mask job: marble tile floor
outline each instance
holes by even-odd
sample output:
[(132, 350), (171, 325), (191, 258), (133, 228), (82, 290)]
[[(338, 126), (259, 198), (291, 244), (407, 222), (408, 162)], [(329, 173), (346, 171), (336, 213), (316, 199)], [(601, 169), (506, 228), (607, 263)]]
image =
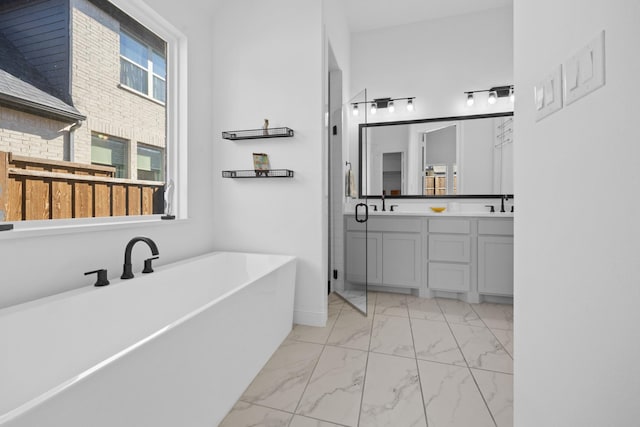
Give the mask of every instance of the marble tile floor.
[(473, 304), (445, 299), (423, 299), (407, 295), (370, 292), (367, 299), (370, 314), (366, 318), (334, 294), (329, 295), (328, 324), (323, 328), (295, 325), (291, 333), (267, 363), (220, 425), (224, 427), (382, 427), (512, 427), (513, 420), (513, 306), (487, 303)]

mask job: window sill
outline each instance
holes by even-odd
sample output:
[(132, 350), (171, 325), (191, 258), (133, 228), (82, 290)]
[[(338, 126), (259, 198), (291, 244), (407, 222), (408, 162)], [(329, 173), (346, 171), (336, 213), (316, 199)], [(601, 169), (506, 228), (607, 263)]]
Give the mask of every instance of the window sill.
[(148, 95), (138, 91), (125, 85), (121, 83), (117, 85), (119, 86), (117, 87), (121, 89), (136, 95), (150, 101), (155, 103), (161, 106), (166, 107), (166, 103), (158, 100)]
[(69, 234), (106, 231), (110, 231), (122, 229), (135, 229), (151, 227), (169, 224), (186, 224), (191, 221), (188, 219), (162, 220), (160, 215), (154, 215), (119, 217), (90, 218), (32, 221), (28, 221), (12, 222), (14, 229), (0, 232), (0, 241), (7, 240)]

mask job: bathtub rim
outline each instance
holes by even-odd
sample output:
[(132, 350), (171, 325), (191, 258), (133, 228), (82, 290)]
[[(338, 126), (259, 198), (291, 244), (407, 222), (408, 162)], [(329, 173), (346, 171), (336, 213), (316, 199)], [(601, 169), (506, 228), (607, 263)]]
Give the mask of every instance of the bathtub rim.
[[(14, 408), (0, 415), (0, 426), (14, 420), (53, 397), (69, 388), (119, 359), (129, 354), (144, 345), (206, 311), (218, 302), (231, 296), (241, 291), (259, 279), (269, 275), (281, 268), (293, 263), (295, 273), (297, 257), (289, 255), (233, 251), (214, 251), (157, 267), (155, 271), (160, 271), (200, 260), (205, 258), (223, 254), (232, 254), (267, 257), (271, 256), (280, 258), (281, 262), (269, 267), (259, 276), (245, 282), (209, 301), (201, 306), (178, 318), (174, 321), (90, 367)], [(86, 292), (99, 291), (101, 288), (85, 287), (68, 291), (9, 307), (0, 310), (0, 319), (16, 311), (29, 310), (51, 302), (78, 296)], [(114, 279), (109, 286), (120, 285), (129, 280)], [(295, 292), (295, 274), (294, 276), (294, 294)]]

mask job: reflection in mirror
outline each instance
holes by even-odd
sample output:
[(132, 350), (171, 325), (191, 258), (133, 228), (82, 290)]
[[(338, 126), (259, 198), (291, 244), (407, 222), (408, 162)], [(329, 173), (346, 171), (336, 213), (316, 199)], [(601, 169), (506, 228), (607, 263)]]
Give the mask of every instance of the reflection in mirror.
[[(500, 113), (496, 114), (395, 122), (360, 124), (360, 196), (423, 197), (466, 197), (495, 196), (503, 194), (513, 194), (513, 163), (512, 159), (513, 141), (513, 113)], [(362, 143), (363, 139), (367, 139), (367, 144)]]

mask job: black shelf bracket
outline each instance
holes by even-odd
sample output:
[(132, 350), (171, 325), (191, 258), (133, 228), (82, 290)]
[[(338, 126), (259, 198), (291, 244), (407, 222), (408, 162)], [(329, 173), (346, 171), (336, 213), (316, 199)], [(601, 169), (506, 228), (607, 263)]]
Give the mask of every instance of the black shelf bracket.
[(278, 128), (266, 128), (246, 130), (230, 131), (222, 132), (222, 138), (229, 140), (236, 140), (259, 139), (269, 138), (294, 137), (294, 131), (287, 127), (280, 127)]
[(232, 170), (222, 171), (222, 177), (225, 178), (293, 178), (295, 173), (291, 170), (285, 169), (272, 169), (270, 170)]

